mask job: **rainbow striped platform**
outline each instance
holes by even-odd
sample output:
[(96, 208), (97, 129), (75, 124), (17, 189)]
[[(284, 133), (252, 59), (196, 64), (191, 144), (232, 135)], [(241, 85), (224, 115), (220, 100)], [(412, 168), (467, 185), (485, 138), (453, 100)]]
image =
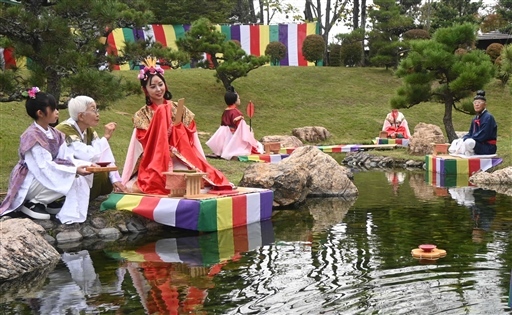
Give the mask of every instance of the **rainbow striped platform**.
[(123, 210), (130, 211), (164, 225), (191, 230), (205, 232), (224, 230), (270, 219), (272, 213), (273, 195), (273, 190), (243, 187), (239, 187), (234, 194), (220, 196), (211, 194), (204, 194), (192, 199), (151, 195), (112, 193), (101, 205), (100, 210)]
[(372, 143), (379, 145), (388, 144), (395, 144), (402, 147), (408, 147), (409, 145), (410, 140), (408, 139), (396, 139), (382, 138), (378, 138), (378, 137), (374, 139), (373, 138)]
[(236, 255), (242, 253), (254, 250), (262, 246), (270, 244), (274, 242), (274, 233), (271, 221), (263, 221), (240, 227), (215, 232), (183, 237), (161, 239), (155, 242), (134, 249), (108, 253), (111, 257), (132, 262), (153, 262), (176, 263), (184, 263), (190, 266), (210, 266), (219, 262), (229, 260)]
[(502, 161), (502, 159), (497, 157), (486, 157), (478, 158), (474, 157), (468, 158), (464, 158), (456, 156), (446, 155), (425, 155), (425, 161), (427, 173), (428, 172), (450, 175), (461, 174), (472, 176), (476, 171), (485, 171), (495, 166), (499, 165)]

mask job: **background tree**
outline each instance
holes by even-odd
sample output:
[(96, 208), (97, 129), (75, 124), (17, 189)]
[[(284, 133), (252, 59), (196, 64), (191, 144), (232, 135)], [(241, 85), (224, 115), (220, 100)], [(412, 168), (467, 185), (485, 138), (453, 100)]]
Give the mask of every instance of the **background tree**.
[(364, 54), (363, 48), (364, 36), (364, 30), (360, 28), (353, 31), (349, 34), (339, 34), (335, 37), (341, 41), (341, 46), (340, 55), (342, 64), (346, 66), (357, 66), (361, 65)]
[(498, 77), (502, 82), (504, 84), (510, 83), (511, 88), (510, 91), (512, 95), (512, 81), (509, 80), (512, 75), (512, 44), (508, 44), (502, 49), (500, 57), (498, 58), (496, 62), (498, 69)]
[[(240, 45), (231, 41), (225, 41), (226, 37), (205, 17), (193, 22), (191, 28), (186, 32), (184, 37), (177, 40), (178, 47), (189, 54), (193, 59), (202, 60), (198, 65), (210, 69), (212, 68), (216, 70), (215, 77), (222, 82), (225, 88), (238, 78), (246, 76), (251, 71), (263, 65), (268, 61), (268, 57), (264, 56), (257, 57), (252, 55), (247, 55)], [(209, 54), (211, 59), (211, 65), (209, 60), (203, 60), (203, 53)]]
[[(0, 4), (0, 34), (9, 39), (13, 46), (18, 57), (23, 56), (28, 58), (27, 66), (30, 71), (29, 81), (31, 85), (36, 85), (52, 94), (59, 100), (63, 86), (62, 78), (70, 78), (93, 69), (97, 69), (109, 59), (105, 54), (105, 42), (100, 41), (100, 37), (106, 37), (114, 28), (146, 25), (147, 20), (151, 18), (151, 13), (145, 9), (145, 2), (133, 0), (117, 1), (106, 1), (94, 0), (88, 1), (60, 0), (49, 6), (43, 6), (41, 0), (22, 0), (20, 5)], [(114, 80), (106, 80), (102, 78), (110, 74), (96, 71), (101, 84), (94, 79), (90, 82), (82, 82), (83, 87), (89, 85), (105, 92), (96, 94), (98, 103), (123, 96), (125, 90)], [(107, 86), (108, 81), (114, 85)], [(80, 91), (69, 91), (73, 93)]]
[(252, 0), (257, 1), (260, 9), (258, 16), (259, 16), (258, 23), (267, 25), (272, 22), (276, 14), (284, 15), (287, 19), (291, 14), (292, 16), (298, 12), (298, 9), (294, 6), (292, 4), (286, 3), (282, 0)]
[(373, 65), (378, 66), (384, 66), (387, 68), (391, 67), (395, 68), (398, 64), (399, 57), (400, 52), (404, 50), (400, 38), (403, 33), (414, 28), (413, 19), (401, 13), (406, 9), (401, 7), (393, 0), (374, 0), (375, 6), (369, 12), (369, 17), (372, 22), (373, 28), (369, 35), (370, 60)]
[(285, 56), (287, 51), (286, 46), (282, 43), (278, 41), (273, 41), (268, 44), (265, 50), (265, 55), (269, 57), (271, 64), (276, 66), (279, 65), (281, 59), (282, 60)]
[(207, 17), (214, 23), (227, 23), (229, 22), (233, 12), (239, 1), (235, 0), (147, 0), (148, 5), (153, 8), (154, 18), (150, 23), (167, 24), (191, 24), (193, 21), (203, 17)]
[[(457, 103), (471, 95), (477, 90), (482, 89), (490, 80), (493, 76), (494, 68), (489, 57), (483, 51), (472, 48), (476, 39), (476, 25), (467, 23), (447, 28), (438, 29), (430, 40), (414, 40), (410, 42), (410, 50), (408, 55), (399, 65), (396, 75), (402, 78), (404, 84), (397, 90), (397, 94), (391, 101), (391, 106), (398, 108), (408, 108), (423, 102), (438, 102), (444, 104), (445, 109), (443, 121), (448, 138), (450, 142), (457, 138), (452, 121), (452, 109), (471, 114), (473, 110), (470, 101), (457, 107)], [(464, 48), (466, 52), (462, 53), (455, 53), (459, 48)]]
[(493, 31), (497, 31), (507, 26), (508, 24), (504, 18), (501, 15), (497, 14), (489, 14), (484, 17), (482, 22), (480, 26), (481, 31), (484, 33), (492, 32)]
[[(304, 20), (307, 22), (317, 22), (320, 30), (320, 34), (324, 39), (325, 44), (329, 42), (329, 35), (332, 28), (339, 22), (346, 20), (347, 14), (350, 11), (348, 7), (350, 0), (325, 0), (325, 10), (322, 6), (323, 0), (305, 0)], [(327, 51), (324, 51), (324, 55), (326, 56)]]
[(315, 34), (309, 34), (305, 39), (303, 43), (302, 49), (302, 53), (305, 59), (310, 62), (314, 62), (316, 66), (320, 60), (324, 59), (324, 53), (326, 49), (326, 43), (321, 35)]
[(496, 7), (497, 14), (498, 14), (507, 22), (504, 27), (500, 28), (500, 32), (508, 34), (512, 34), (512, 0), (498, 0), (498, 4)]
[(477, 1), (469, 0), (441, 0), (438, 2), (432, 2), (431, 21), (431, 27), (430, 31), (433, 32), (439, 28), (449, 27), (455, 24), (469, 23), (478, 25), (480, 23), (478, 10), (484, 6), (481, 0)]

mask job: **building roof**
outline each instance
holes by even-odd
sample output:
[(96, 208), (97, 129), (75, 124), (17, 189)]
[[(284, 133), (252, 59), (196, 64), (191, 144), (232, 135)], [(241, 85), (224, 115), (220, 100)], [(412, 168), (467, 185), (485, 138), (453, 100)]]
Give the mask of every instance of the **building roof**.
[(497, 39), (499, 40), (508, 39), (512, 39), (512, 35), (508, 34), (501, 33), (498, 31), (491, 31), (493, 32), (479, 34), (477, 37), (477, 40), (493, 40)]

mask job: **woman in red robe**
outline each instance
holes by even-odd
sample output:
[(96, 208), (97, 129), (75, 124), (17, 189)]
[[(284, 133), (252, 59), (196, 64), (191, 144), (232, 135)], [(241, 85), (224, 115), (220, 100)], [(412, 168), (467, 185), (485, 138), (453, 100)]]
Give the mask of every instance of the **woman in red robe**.
[(411, 136), (408, 126), (408, 124), (403, 114), (396, 109), (392, 109), (392, 111), (387, 115), (383, 125), (382, 131), (386, 131), (388, 135), (388, 138), (402, 138), (409, 139)]
[[(123, 181), (130, 187), (132, 192), (140, 192), (152, 194), (169, 194), (169, 190), (165, 188), (166, 176), (162, 173), (178, 169), (188, 169), (206, 173), (203, 177), (208, 184), (221, 190), (231, 189), (232, 186), (224, 175), (207, 162), (198, 137), (193, 113), (185, 107), (181, 121), (175, 123), (172, 118), (177, 114), (178, 104), (171, 101), (172, 95), (168, 89), (163, 75), (164, 70), (155, 64), (151, 64), (141, 70), (138, 77), (146, 97), (146, 105), (136, 112), (133, 119), (135, 129), (123, 171)], [(136, 181), (133, 180), (134, 170), (137, 170)], [(131, 178), (131, 184), (127, 183)], [(138, 157), (142, 152), (142, 157)]]

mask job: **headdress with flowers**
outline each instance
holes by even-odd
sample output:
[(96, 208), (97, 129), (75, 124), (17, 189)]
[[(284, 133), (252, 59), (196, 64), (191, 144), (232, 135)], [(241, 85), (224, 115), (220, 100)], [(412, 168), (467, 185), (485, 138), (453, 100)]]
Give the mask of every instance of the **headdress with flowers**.
[(156, 74), (158, 73), (162, 75), (164, 74), (164, 69), (160, 67), (161, 66), (157, 64), (157, 59), (153, 57), (147, 57), (143, 62), (145, 65), (143, 69), (141, 69), (138, 75), (138, 79), (146, 81), (148, 77), (149, 74)]
[(41, 91), (40, 90), (38, 87), (33, 87), (26, 91), (22, 92), (22, 94), (24, 97), (28, 97), (32, 99), (34, 99), (36, 98), (36, 94)]

